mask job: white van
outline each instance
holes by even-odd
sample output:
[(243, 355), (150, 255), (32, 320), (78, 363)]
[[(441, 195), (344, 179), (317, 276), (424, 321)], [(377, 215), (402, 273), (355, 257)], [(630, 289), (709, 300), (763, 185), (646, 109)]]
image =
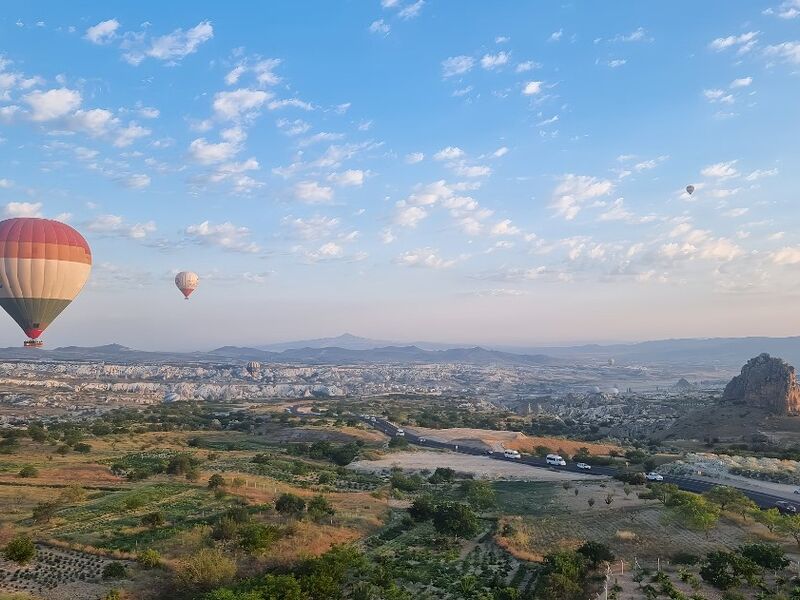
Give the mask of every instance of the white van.
[(546, 457), (546, 463), (550, 465), (561, 466), (566, 466), (566, 462), (563, 457), (557, 454), (548, 454)]
[(521, 456), (519, 452), (515, 450), (512, 450), (506, 449), (503, 454), (505, 458), (512, 459), (521, 459)]
[(405, 433), (403, 429), (397, 429), (395, 433), (395, 436), (400, 437), (404, 437), (405, 435)]

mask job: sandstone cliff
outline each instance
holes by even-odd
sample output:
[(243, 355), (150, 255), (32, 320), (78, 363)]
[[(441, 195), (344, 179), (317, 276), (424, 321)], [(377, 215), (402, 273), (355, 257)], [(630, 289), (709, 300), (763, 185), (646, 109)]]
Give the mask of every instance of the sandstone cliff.
[(740, 375), (736, 376), (727, 384), (722, 397), (723, 402), (741, 403), (766, 409), (775, 414), (786, 415), (800, 415), (800, 387), (797, 381), (795, 368), (779, 358), (773, 357), (765, 353), (749, 360), (742, 368)]

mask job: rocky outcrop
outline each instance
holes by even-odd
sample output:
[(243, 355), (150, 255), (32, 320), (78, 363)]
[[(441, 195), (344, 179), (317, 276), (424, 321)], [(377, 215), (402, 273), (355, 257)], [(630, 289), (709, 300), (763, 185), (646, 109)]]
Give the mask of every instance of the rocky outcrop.
[(741, 403), (766, 409), (773, 413), (783, 415), (800, 415), (800, 387), (797, 381), (795, 368), (779, 358), (773, 357), (765, 353), (750, 360), (742, 367), (740, 375), (734, 377), (727, 385), (723, 393), (722, 402)]

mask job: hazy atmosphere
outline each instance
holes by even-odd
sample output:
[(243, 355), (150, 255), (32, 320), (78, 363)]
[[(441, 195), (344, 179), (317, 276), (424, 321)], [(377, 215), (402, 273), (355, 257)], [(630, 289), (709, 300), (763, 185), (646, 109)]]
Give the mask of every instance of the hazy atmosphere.
[[(797, 213), (800, 45), (793, 2), (499, 3), (374, 0), (370, 2), (272, 2), (259, 7), (258, 19), (247, 19), (229, 4), (196, 2), (188, 9), (147, 2), (110, 5), (5, 3), (0, 23), (0, 201), (6, 216), (43, 216), (67, 222), (84, 234), (93, 249), (94, 271), (81, 296), (48, 332), (48, 345), (120, 343), (150, 349), (200, 349), (352, 333), (376, 338), (491, 344), (556, 344), (690, 336), (789, 335), (796, 333), (800, 254)], [(176, 293), (171, 279), (184, 268), (198, 272), (202, 286), (187, 303)], [(0, 321), (0, 345), (15, 345), (20, 337), (9, 319)]]

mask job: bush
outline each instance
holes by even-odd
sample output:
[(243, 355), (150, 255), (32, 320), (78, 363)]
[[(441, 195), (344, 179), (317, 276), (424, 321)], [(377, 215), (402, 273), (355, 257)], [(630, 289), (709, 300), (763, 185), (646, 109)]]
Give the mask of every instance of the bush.
[(208, 482), (208, 489), (216, 489), (224, 487), (226, 483), (225, 479), (219, 474), (214, 473), (209, 479)]
[(614, 555), (609, 547), (604, 543), (593, 541), (587, 541), (576, 551), (583, 556), (588, 563), (592, 568), (596, 568), (601, 562), (610, 562), (614, 560)]
[(161, 566), (161, 556), (158, 551), (151, 549), (145, 549), (137, 555), (137, 561), (146, 568), (155, 568)]
[(429, 520), (432, 518), (435, 510), (435, 504), (433, 498), (429, 495), (421, 495), (414, 500), (408, 510), (410, 515), (414, 521), (421, 522)]
[(3, 557), (7, 560), (20, 564), (26, 564), (35, 558), (37, 552), (34, 542), (30, 537), (21, 535), (13, 539), (7, 544), (3, 550)]
[(165, 518), (162, 512), (158, 511), (144, 515), (141, 519), (141, 523), (145, 526), (151, 528), (155, 528), (161, 526), (165, 523)]
[(471, 537), (477, 533), (478, 529), (478, 520), (473, 510), (466, 504), (451, 502), (447, 502), (437, 506), (433, 515), (433, 522), (434, 526), (438, 532), (456, 537), (467, 538)]
[(203, 548), (194, 555), (179, 562), (175, 568), (176, 579), (185, 589), (206, 591), (225, 584), (232, 580), (236, 574), (236, 563), (221, 550), (214, 548)]
[(310, 517), (315, 521), (319, 521), (324, 518), (331, 517), (335, 514), (335, 510), (326, 498), (320, 494), (309, 500), (307, 507), (307, 511)]
[(698, 563), (700, 559), (698, 556), (688, 552), (680, 551), (682, 552), (678, 552), (672, 556), (672, 562), (679, 565), (694, 565)]
[(758, 565), (748, 558), (740, 555), (723, 551), (714, 551), (707, 554), (701, 566), (700, 573), (703, 580), (722, 590), (726, 590), (737, 587), (745, 580), (749, 583), (754, 583), (757, 579), (759, 571)]
[(283, 493), (277, 500), (275, 506), (276, 511), (285, 516), (292, 518), (301, 518), (306, 506), (305, 501), (297, 495), (289, 493)]
[(762, 543), (753, 543), (741, 546), (737, 551), (742, 555), (763, 568), (775, 571), (781, 570), (787, 567), (790, 562), (782, 548), (778, 544)]
[(239, 543), (240, 547), (249, 552), (254, 553), (261, 552), (267, 548), (280, 537), (280, 532), (275, 526), (267, 526), (257, 523), (253, 523), (239, 527)]
[(90, 444), (81, 442), (74, 445), (73, 448), (76, 452), (84, 453), (88, 453), (91, 452), (92, 448)]
[(102, 575), (104, 579), (121, 579), (127, 577), (127, 569), (124, 564), (116, 561), (108, 563), (102, 570)]
[(27, 465), (22, 467), (18, 473), (18, 477), (23, 478), (30, 478), (37, 477), (39, 473), (35, 467), (31, 465)]

